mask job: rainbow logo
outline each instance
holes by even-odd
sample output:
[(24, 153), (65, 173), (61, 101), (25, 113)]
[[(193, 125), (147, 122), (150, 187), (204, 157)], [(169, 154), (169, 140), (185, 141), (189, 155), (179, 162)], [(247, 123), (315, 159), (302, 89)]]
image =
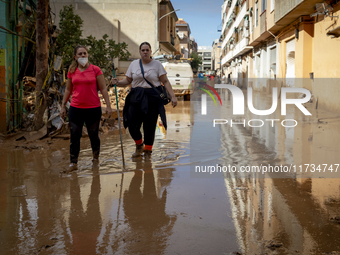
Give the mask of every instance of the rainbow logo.
[[(220, 97), (215, 89), (211, 86), (205, 83), (199, 83), (202, 84), (206, 87), (210, 89), (217, 97), (218, 98), (221, 105), (222, 107), (222, 102)], [(198, 88), (206, 92), (213, 100), (215, 104), (216, 105), (217, 105), (216, 101), (214, 97), (211, 92), (206, 89), (200, 87)]]

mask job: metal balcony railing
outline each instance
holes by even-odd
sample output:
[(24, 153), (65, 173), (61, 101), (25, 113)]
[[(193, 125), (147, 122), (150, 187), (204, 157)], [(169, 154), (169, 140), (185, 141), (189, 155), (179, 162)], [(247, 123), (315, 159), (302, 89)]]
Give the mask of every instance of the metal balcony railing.
[(306, 0), (284, 0), (286, 1), (279, 0), (275, 0), (275, 15), (274, 20), (275, 18), (275, 23), (285, 16), (288, 13), (294, 9), (297, 5)]

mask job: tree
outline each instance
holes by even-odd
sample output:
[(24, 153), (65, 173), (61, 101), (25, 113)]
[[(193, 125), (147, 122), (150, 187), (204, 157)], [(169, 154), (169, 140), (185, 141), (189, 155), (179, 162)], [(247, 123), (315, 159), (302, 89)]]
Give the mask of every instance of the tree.
[(114, 58), (118, 58), (121, 60), (127, 60), (131, 54), (128, 52), (127, 47), (128, 46), (125, 42), (116, 44), (114, 40), (108, 39), (108, 35), (106, 33), (101, 40), (96, 40), (96, 37), (90, 36), (85, 39), (85, 45), (89, 46), (89, 61), (95, 65), (100, 66), (104, 74), (108, 75), (112, 74), (112, 62)]
[(43, 125), (43, 115), (47, 106), (46, 94), (43, 89), (45, 78), (48, 72), (48, 13), (49, 1), (42, 0), (38, 0), (37, 3), (36, 29), (36, 86), (35, 90), (36, 96), (35, 108), (36, 112), (34, 116), (34, 129), (39, 130)]
[(108, 39), (108, 35), (105, 34), (102, 38), (98, 40), (91, 35), (84, 39), (82, 37), (82, 29), (83, 22), (79, 15), (75, 14), (72, 5), (68, 6), (64, 6), (60, 13), (60, 22), (59, 24), (61, 31), (57, 39), (57, 54), (62, 55), (64, 66), (69, 66), (72, 62), (74, 46), (81, 45), (88, 47), (89, 53), (89, 62), (100, 67), (105, 75), (111, 74), (112, 66), (112, 62), (115, 57), (121, 60), (127, 60), (131, 54), (127, 50), (128, 45), (125, 42), (121, 43), (116, 43), (113, 39)]
[(83, 21), (78, 14), (74, 14), (74, 8), (71, 4), (70, 6), (64, 6), (60, 13), (60, 20), (59, 25), (61, 32), (57, 37), (56, 46), (56, 54), (62, 56), (64, 65), (68, 67), (71, 63), (73, 58), (73, 51), (76, 46), (82, 44), (83, 40), (81, 39), (82, 33), (81, 28), (83, 24)]
[(192, 62), (191, 60), (191, 65), (192, 69), (197, 71), (199, 67), (202, 63), (202, 57), (199, 56), (196, 52), (192, 52), (191, 54)]

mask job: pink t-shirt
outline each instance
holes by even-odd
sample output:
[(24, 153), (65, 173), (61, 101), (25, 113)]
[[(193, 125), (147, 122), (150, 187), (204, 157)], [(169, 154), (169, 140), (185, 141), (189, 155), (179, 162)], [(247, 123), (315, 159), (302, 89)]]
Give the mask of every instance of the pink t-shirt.
[(81, 72), (77, 67), (74, 73), (68, 72), (67, 77), (72, 81), (73, 89), (72, 93), (71, 106), (78, 108), (93, 108), (100, 107), (101, 105), (97, 90), (97, 82), (96, 77), (103, 74), (100, 68), (97, 66), (90, 64), (86, 71)]

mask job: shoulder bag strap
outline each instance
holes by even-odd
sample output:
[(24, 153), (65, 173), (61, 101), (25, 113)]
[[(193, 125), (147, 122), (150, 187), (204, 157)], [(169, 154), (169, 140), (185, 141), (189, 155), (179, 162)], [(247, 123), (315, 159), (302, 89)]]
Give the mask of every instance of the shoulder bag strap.
[(153, 84), (146, 79), (144, 75), (144, 71), (143, 66), (141, 58), (139, 62), (141, 70), (141, 71), (144, 79), (159, 95), (162, 99), (166, 96), (157, 89), (156, 88)]

